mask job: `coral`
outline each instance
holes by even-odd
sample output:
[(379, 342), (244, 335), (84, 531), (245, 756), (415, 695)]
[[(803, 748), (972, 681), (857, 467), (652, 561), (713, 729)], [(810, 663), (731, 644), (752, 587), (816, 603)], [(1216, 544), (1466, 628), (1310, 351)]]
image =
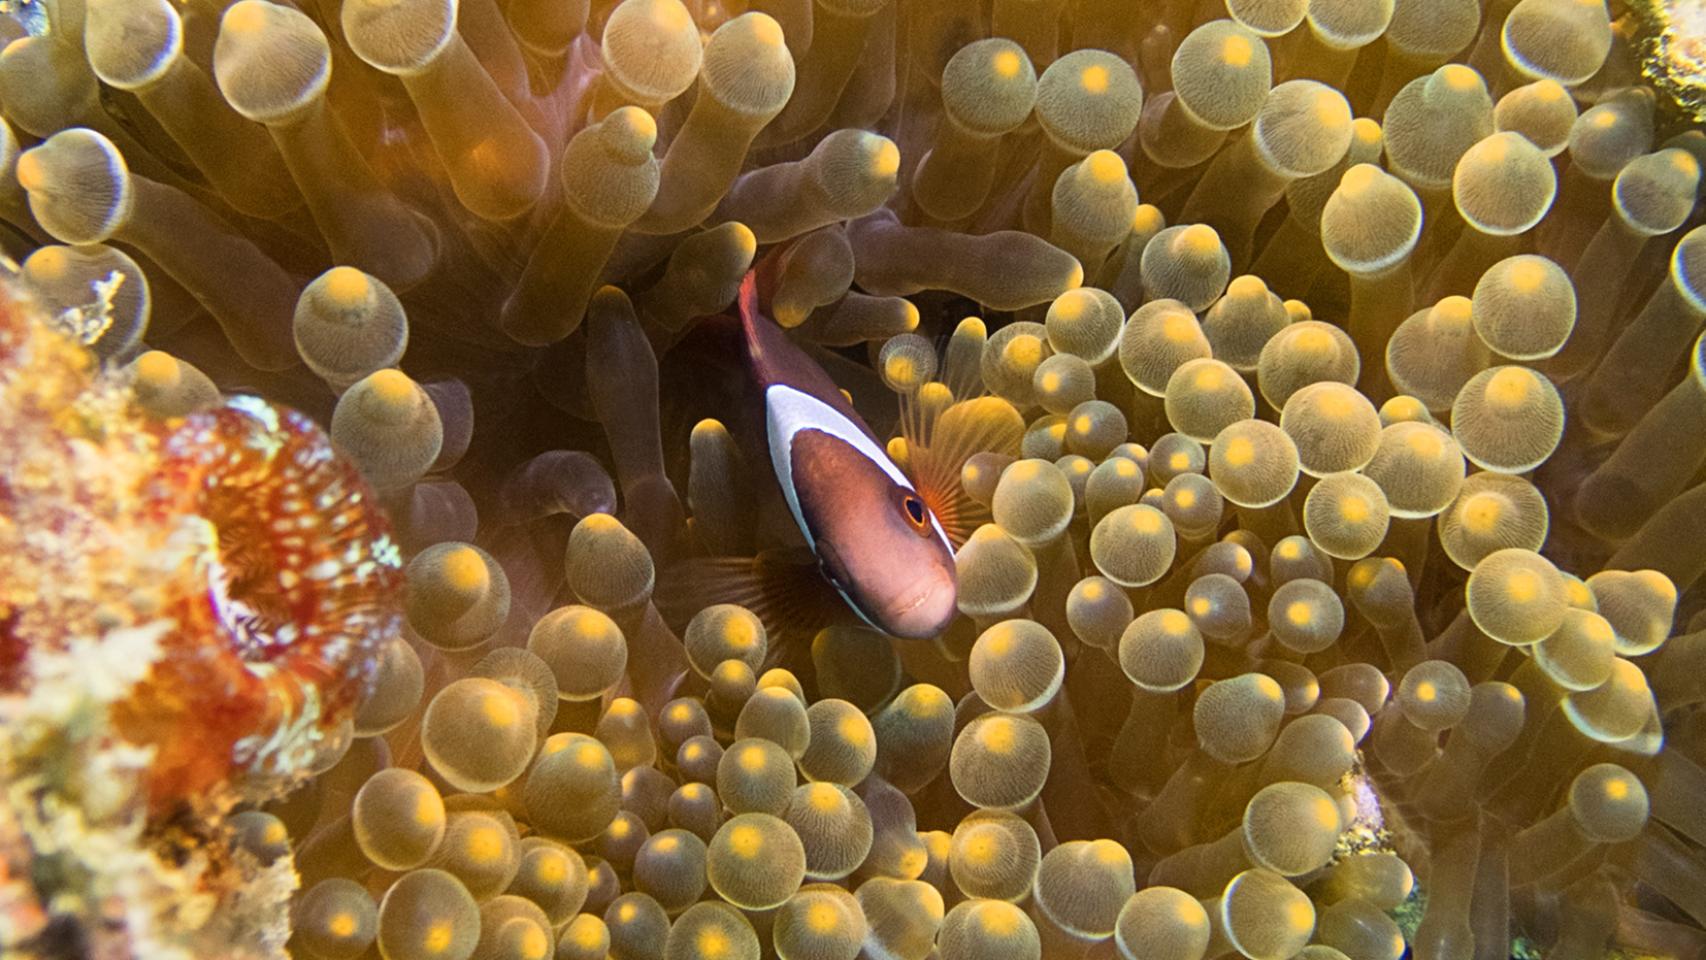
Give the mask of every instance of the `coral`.
[(1643, 75), (1675, 102), (1678, 109), (1696, 121), (1702, 120), (1706, 107), (1706, 75), (1702, 62), (1702, 38), (1699, 7), (1685, 2), (1667, 2), (1663, 0), (1641, 0), (1629, 6), (1637, 18), (1636, 48), (1640, 54)]
[(0, 282), (0, 434), (5, 437), (0, 491), (0, 781), (6, 789), (0, 820), (0, 935), (25, 955), (190, 956), (240, 943), (255, 956), (275, 955), (289, 934), (280, 914), (297, 882), (288, 857), (265, 863), (227, 840), (226, 815), (238, 801), (264, 801), (299, 781), (320, 761), (368, 688), (378, 642), (395, 628), (400, 562), (359, 476), (333, 453), (323, 433), (304, 419), (249, 396), (181, 419), (151, 422), (134, 407), (126, 377), (103, 367), (9, 275)]

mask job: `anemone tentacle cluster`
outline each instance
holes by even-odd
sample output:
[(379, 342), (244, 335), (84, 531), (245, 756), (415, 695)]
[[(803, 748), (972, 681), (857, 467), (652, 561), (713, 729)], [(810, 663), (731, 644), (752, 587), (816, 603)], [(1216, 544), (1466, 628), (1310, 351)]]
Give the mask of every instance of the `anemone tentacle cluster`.
[[(0, 315), (0, 955), (286, 955), (304, 960), (984, 960), (1399, 960), (1706, 954), (1706, 217), (1700, 210), (1704, 30), (1696, 2), (1561, 0), (39, 0), (0, 16), (0, 245), (17, 262)], [(729, 318), (747, 278), (761, 309), (842, 391), (916, 489), (912, 522), (952, 544), (957, 613), (938, 637), (898, 640), (859, 621), (809, 562), (773, 473)]]

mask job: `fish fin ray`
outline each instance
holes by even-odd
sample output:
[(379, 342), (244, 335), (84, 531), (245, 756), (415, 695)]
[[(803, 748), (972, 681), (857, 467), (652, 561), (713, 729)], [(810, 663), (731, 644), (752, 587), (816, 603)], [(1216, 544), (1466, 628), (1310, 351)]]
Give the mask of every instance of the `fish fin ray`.
[(977, 527), (990, 521), (990, 509), (967, 495), (959, 479), (966, 460), (977, 453), (994, 452), (1015, 456), (1019, 453), (1025, 422), (1011, 404), (1000, 398), (986, 395), (954, 403), (921, 430), (909, 429), (906, 434), (910, 478), (947, 535), (951, 546), (957, 550)]
[(699, 557), (680, 561), (660, 572), (660, 588), (653, 596), (666, 620), (680, 631), (702, 608), (719, 603), (734, 603), (746, 608), (763, 622), (773, 645), (792, 638), (809, 638), (822, 628), (854, 616), (841, 597), (823, 577), (808, 550), (781, 549), (765, 551), (753, 557)]

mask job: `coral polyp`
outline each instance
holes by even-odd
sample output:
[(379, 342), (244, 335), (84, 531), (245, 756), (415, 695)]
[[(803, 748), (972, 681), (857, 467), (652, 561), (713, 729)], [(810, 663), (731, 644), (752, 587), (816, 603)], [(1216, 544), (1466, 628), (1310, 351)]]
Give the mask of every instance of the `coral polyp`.
[(152, 769), (156, 805), (206, 792), (233, 778), (288, 781), (310, 765), (326, 738), (371, 690), (379, 648), (400, 626), (401, 557), (369, 487), (348, 461), (335, 453), (325, 432), (303, 415), (249, 396), (234, 396), (212, 411), (194, 413), (161, 429), (157, 460), (140, 493), (139, 518), (169, 531), (167, 543), (185, 548), (174, 574), (189, 584), (158, 612), (174, 625), (161, 641), (162, 659), (147, 679), (118, 709), (115, 721), (124, 737), (157, 747)]
[[(0, 824), (0, 853), (9, 863), (5, 913), (7, 937), (20, 944), (54, 936), (54, 923), (98, 924), (112, 896), (186, 884), (234, 916), (247, 910), (238, 891), (271, 865), (227, 853), (178, 865), (137, 848), (131, 861), (101, 847), (131, 836), (145, 821), (179, 821), (194, 844), (222, 834), (224, 817), (239, 803), (266, 799), (307, 776), (347, 739), (352, 715), (372, 685), (377, 653), (400, 622), (401, 559), (367, 483), (307, 418), (248, 395), (182, 418), (152, 419), (131, 406), (128, 385), (107, 372), (27, 294), (14, 274), (0, 280), (0, 431), (6, 438), (0, 491), (0, 702), (6, 728), (3, 769), (9, 797)], [(194, 931), (163, 889), (159, 903), (140, 902), (108, 932), (77, 931), (106, 949), (179, 948)], [(273, 878), (256, 922), (265, 924), (283, 878)], [(31, 848), (46, 861), (30, 868)]]
[[(250, 396), (234, 396), (213, 409), (166, 421), (150, 421), (111, 404), (118, 388), (95, 385), (93, 397), (76, 392), (90, 372), (86, 360), (41, 321), (28, 301), (7, 303), (8, 436), (15, 438), (4, 504), (8, 522), (6, 631), (0, 636), (10, 689), (22, 687), (31, 656), (67, 648), (133, 618), (132, 628), (148, 634), (160, 652), (144, 680), (113, 706), (116, 731), (128, 742), (154, 748), (149, 795), (157, 811), (185, 802), (218, 802), (213, 793), (251, 778), (260, 797), (301, 775), (371, 686), (376, 652), (400, 621), (401, 558), (375, 499), (355, 469), (334, 452), (324, 431), (303, 416)], [(63, 377), (69, 409), (43, 407), (42, 383)], [(67, 475), (86, 475), (99, 462), (101, 482), (62, 485)]]

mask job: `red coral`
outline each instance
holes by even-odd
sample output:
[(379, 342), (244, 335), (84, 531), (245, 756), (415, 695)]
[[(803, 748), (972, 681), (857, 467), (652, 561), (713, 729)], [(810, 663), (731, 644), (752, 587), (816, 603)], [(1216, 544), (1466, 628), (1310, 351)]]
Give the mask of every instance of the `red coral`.
[(346, 717), (372, 680), (378, 647), (398, 630), (401, 559), (378, 503), (353, 466), (336, 454), (323, 430), (300, 414), (247, 396), (230, 398), (222, 407), (161, 427), (158, 469), (143, 485), (143, 510), (177, 540), (187, 541), (181, 587), (170, 592), (172, 629), (151, 675), (116, 712), (115, 722), (128, 739), (157, 746), (150, 793), (155, 808), (202, 794), (226, 780), (246, 776), (280, 777), (302, 768), (323, 736)]

